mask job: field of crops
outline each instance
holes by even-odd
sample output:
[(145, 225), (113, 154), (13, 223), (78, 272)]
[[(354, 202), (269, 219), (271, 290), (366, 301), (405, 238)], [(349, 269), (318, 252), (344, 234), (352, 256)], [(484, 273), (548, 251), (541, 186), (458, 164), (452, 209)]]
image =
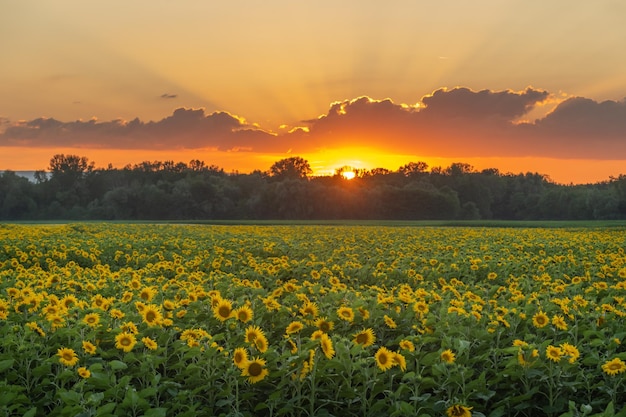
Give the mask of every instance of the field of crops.
[(263, 226), (73, 224), (65, 225), (0, 225), (0, 416), (281, 416), (603, 416), (626, 415), (626, 325), (626, 232), (623, 228), (582, 229), (355, 226)]

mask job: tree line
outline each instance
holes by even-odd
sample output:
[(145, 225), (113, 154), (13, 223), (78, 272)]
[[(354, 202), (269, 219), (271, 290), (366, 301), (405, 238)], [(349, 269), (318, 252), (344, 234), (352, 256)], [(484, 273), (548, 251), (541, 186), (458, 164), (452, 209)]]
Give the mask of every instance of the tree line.
[(356, 177), (349, 180), (341, 174), (348, 168), (339, 168), (333, 176), (313, 177), (308, 161), (296, 156), (275, 162), (268, 171), (255, 171), (251, 173), (227, 173), (217, 166), (195, 159), (187, 163), (168, 161), (144, 162), (119, 169), (111, 167), (98, 168), (84, 156), (57, 154), (52, 157), (48, 169), (35, 172), (35, 181), (30, 181), (9, 170), (0, 175), (0, 220), (131, 220), (288, 219), (360, 219), (383, 220), (441, 219), (564, 220), (626, 219), (626, 175), (599, 183), (583, 185), (559, 185), (539, 173), (504, 174), (493, 168), (477, 171), (467, 163), (454, 163), (445, 168), (437, 167), (429, 168), (425, 162), (411, 162), (394, 171), (382, 168), (355, 171)]

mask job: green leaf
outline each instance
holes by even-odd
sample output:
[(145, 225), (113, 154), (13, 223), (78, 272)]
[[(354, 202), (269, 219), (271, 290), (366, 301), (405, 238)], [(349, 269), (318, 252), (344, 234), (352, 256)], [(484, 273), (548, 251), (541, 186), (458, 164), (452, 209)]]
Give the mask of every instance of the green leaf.
[(109, 367), (110, 365), (111, 369), (115, 371), (127, 369), (128, 367), (128, 365), (124, 362), (117, 360), (113, 360), (109, 362)]
[(145, 412), (144, 417), (166, 417), (168, 409), (166, 408), (152, 408), (150, 409), (149, 409)]
[(98, 417), (102, 417), (112, 415), (112, 414), (115, 409), (117, 405), (116, 403), (108, 403), (98, 408), (96, 412), (96, 416)]
[(14, 359), (8, 359), (0, 361), (0, 372), (3, 372), (12, 367), (15, 361)]
[(72, 391), (61, 391), (57, 393), (57, 394), (62, 401), (67, 405), (75, 405), (80, 403), (82, 399), (82, 397), (79, 393)]
[(38, 408), (34, 407), (30, 409), (25, 413), (24, 413), (23, 417), (32, 417), (36, 416), (37, 410), (37, 409)]

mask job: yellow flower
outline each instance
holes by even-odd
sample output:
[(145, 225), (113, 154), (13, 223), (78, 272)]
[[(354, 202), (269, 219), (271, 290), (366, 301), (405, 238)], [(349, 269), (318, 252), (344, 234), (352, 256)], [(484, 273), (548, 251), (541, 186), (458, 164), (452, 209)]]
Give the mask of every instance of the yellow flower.
[(145, 301), (150, 302), (157, 292), (154, 288), (150, 287), (145, 287), (140, 291), (139, 296), (140, 298)]
[(568, 328), (568, 326), (563, 317), (563, 316), (558, 315), (554, 315), (551, 321), (554, 326), (560, 330), (566, 331)]
[(446, 410), (446, 413), (448, 417), (471, 417), (471, 412), (470, 410), (474, 407), (466, 407), (462, 405), (458, 404), (457, 404), (450, 407)]
[(89, 378), (91, 375), (90, 371), (85, 367), (79, 367), (77, 370), (78, 375), (82, 377), (83, 378)]
[(328, 333), (334, 328), (334, 322), (330, 321), (328, 321), (326, 317), (320, 317), (322, 318), (318, 318), (315, 322), (315, 324), (318, 328), (320, 330), (323, 332)]
[(406, 350), (412, 352), (415, 350), (415, 346), (414, 346), (413, 342), (412, 342), (408, 340), (404, 339), (399, 342), (399, 345), (401, 349)]
[(266, 361), (258, 357), (246, 362), (241, 367), (242, 371), (241, 376), (247, 376), (250, 383), (256, 383), (264, 379), (270, 372), (265, 368)]
[(353, 342), (362, 346), (365, 347), (371, 346), (375, 342), (376, 338), (373, 329), (367, 328), (358, 333), (354, 334)]
[(77, 364), (79, 360), (77, 355), (73, 349), (67, 348), (59, 348), (57, 352), (57, 356), (59, 356), (59, 362), (66, 366), (73, 366)]
[(133, 348), (137, 342), (134, 334), (127, 332), (122, 332), (115, 337), (116, 342), (115, 347), (126, 352), (130, 352)]
[(141, 340), (145, 347), (149, 349), (150, 350), (156, 350), (158, 347), (158, 345), (156, 341), (148, 337), (143, 337)]
[(397, 324), (395, 322), (390, 316), (386, 315), (384, 315), (384, 319), (385, 323), (389, 328), (393, 329), (397, 328)]
[(118, 309), (111, 309), (109, 315), (110, 313), (110, 316), (116, 319), (121, 319), (125, 317), (125, 313)]
[(352, 309), (353, 308), (342, 306), (344, 307), (340, 307), (337, 311), (337, 314), (339, 318), (345, 321), (352, 323), (354, 319), (354, 313)]
[(263, 337), (265, 336), (263, 331), (262, 331), (260, 327), (252, 325), (247, 328), (245, 332), (245, 341), (248, 343), (252, 343), (259, 337)]
[(233, 311), (233, 314), (235, 318), (241, 322), (245, 323), (253, 319), (253, 311), (250, 307), (246, 306), (241, 306)]
[(417, 301), (417, 302), (413, 304), (413, 308), (414, 312), (420, 316), (422, 316), (428, 313), (429, 311), (429, 307), (427, 303), (423, 301)]
[(260, 335), (254, 340), (254, 344), (258, 351), (262, 353), (266, 352), (268, 348), (268, 343), (267, 339), (265, 335)]
[(241, 347), (239, 347), (234, 350), (233, 355), (233, 361), (236, 366), (241, 369), (243, 369), (243, 368), (248, 361), (248, 354), (246, 349)]
[(576, 346), (572, 345), (568, 343), (562, 343), (560, 346), (564, 354), (564, 355), (569, 356), (569, 363), (573, 363), (579, 358), (580, 354), (580, 353)]
[(145, 305), (143, 309), (140, 313), (142, 317), (144, 322), (150, 326), (157, 326), (162, 323), (163, 317), (159, 307), (153, 304), (148, 304), (150, 305)]
[(225, 321), (233, 316), (232, 303), (228, 300), (224, 299), (220, 299), (213, 309), (214, 317), (221, 321)]
[(619, 358), (615, 358), (611, 360), (606, 362), (602, 365), (602, 369), (607, 375), (614, 376), (618, 374), (626, 371), (626, 363)]
[(318, 308), (316, 304), (311, 302), (305, 302), (305, 304), (299, 309), (300, 313), (304, 316), (309, 316), (316, 317), (318, 313)]
[(391, 351), (385, 347), (380, 347), (376, 353), (375, 356), (376, 363), (378, 367), (381, 371), (385, 371), (393, 367), (394, 363), (393, 364), (395, 354)]
[(82, 321), (91, 327), (95, 327), (99, 324), (100, 320), (100, 315), (97, 313), (88, 313), (90, 314), (86, 314)]
[(558, 347), (556, 347), (552, 345), (548, 345), (546, 349), (546, 357), (550, 360), (555, 362), (559, 362), (564, 353), (562, 349)]
[(456, 358), (455, 354), (452, 350), (448, 349), (444, 351), (440, 354), (440, 356), (441, 360), (449, 364), (451, 364), (455, 362)]
[(334, 357), (335, 353), (331, 338), (325, 333), (323, 333), (320, 339), (320, 343), (322, 350), (324, 354), (328, 359), (332, 359)]
[(401, 354), (397, 352), (395, 352), (393, 358), (393, 362), (394, 366), (398, 365), (402, 371), (406, 371), (406, 361), (405, 357)]
[(547, 315), (541, 311), (537, 313), (532, 317), (532, 322), (535, 327), (540, 328), (544, 327), (549, 323), (549, 319)]
[(286, 334), (292, 334), (300, 332), (304, 327), (304, 326), (301, 322), (297, 321), (293, 321), (287, 326), (286, 331), (285, 329)]
[(96, 353), (96, 346), (92, 343), (89, 341), (82, 341), (82, 348), (84, 352), (88, 354), (93, 355)]

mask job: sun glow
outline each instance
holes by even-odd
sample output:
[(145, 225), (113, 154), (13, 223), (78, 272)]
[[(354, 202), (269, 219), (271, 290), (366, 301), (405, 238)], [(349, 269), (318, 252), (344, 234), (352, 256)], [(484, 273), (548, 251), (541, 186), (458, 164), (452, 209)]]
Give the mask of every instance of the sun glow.
[(342, 172), (341, 173), (342, 177), (347, 180), (351, 180), (355, 178), (356, 177), (356, 173), (353, 171), (344, 171)]

